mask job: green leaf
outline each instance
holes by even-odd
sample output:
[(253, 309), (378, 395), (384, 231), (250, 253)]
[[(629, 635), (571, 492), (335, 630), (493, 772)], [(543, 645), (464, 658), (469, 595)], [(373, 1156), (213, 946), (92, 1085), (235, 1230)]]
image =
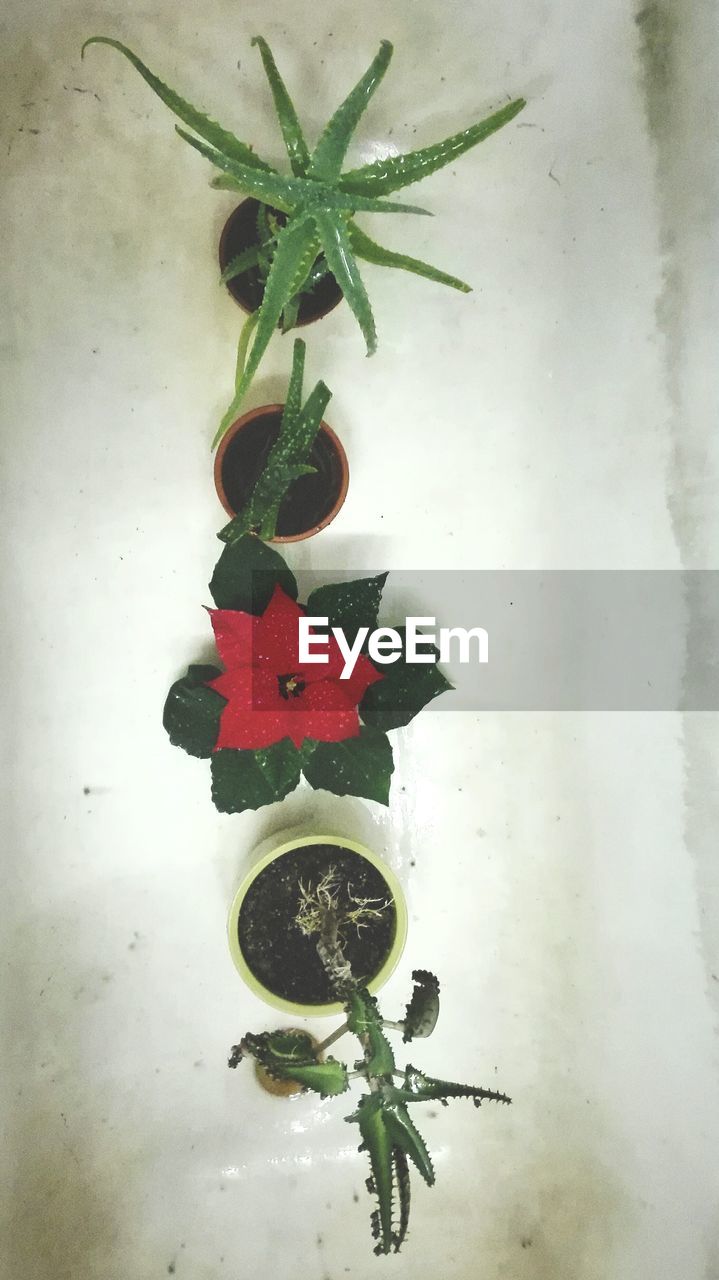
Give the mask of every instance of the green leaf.
[(373, 1223), (373, 1233), (379, 1241), (375, 1252), (389, 1253), (393, 1244), (392, 1216), (394, 1181), (393, 1175), (392, 1152), (393, 1145), (385, 1124), (380, 1095), (376, 1093), (361, 1098), (356, 1111), (345, 1119), (358, 1123), (362, 1140), (361, 1150), (366, 1150), (369, 1157), (372, 1176), (372, 1187), (378, 1199), (378, 1218)]
[(372, 727), (362, 726), (359, 735), (336, 743), (318, 742), (310, 758), (303, 767), (304, 776), (314, 789), (323, 789), (338, 795), (350, 794), (388, 804), (391, 775), (394, 769), (391, 746), (385, 734)]
[[(365, 723), (383, 730), (393, 729), (407, 725), (421, 709), (436, 697), (453, 687), (439, 669), (436, 662), (415, 664), (407, 662), (404, 649), (406, 629), (398, 626), (397, 630), (403, 642), (403, 650), (395, 663), (383, 666), (384, 678), (368, 688), (360, 706), (360, 715)], [(435, 649), (435, 660), (439, 652)]]
[(383, 40), (379, 50), (368, 69), (333, 115), (324, 130), (313, 152), (310, 170), (311, 175), (331, 180), (338, 176), (352, 135), (373, 94), (383, 78), (392, 56), (393, 48), (389, 41)]
[(211, 755), (212, 799), (217, 809), (224, 813), (238, 813), (250, 809), (254, 810), (282, 799), (297, 787), (301, 773), (301, 762), (299, 754), (290, 739), (286, 738), (270, 747), (254, 751), (226, 749), (217, 750)]
[(163, 711), (163, 725), (173, 745), (180, 747), (189, 754), (198, 758), (210, 758), (218, 737), (220, 717), (226, 702), (217, 692), (207, 687), (207, 682), (216, 678), (222, 673), (215, 666), (195, 665), (189, 667), (187, 674), (173, 684), (168, 694)]
[(431, 1077), (408, 1065), (405, 1071), (404, 1088), (387, 1090), (393, 1100), (403, 1103), (437, 1100), (444, 1103), (453, 1098), (471, 1098), (477, 1107), (487, 1100), (507, 1105), (511, 1105), (511, 1098), (506, 1094), (493, 1090), (460, 1084)]
[(391, 1102), (384, 1094), (382, 1112), (387, 1130), (393, 1145), (399, 1146), (412, 1161), (428, 1185), (433, 1185), (435, 1178), (432, 1162), (424, 1140), (414, 1124), (404, 1104), (397, 1100)]
[(425, 216), (432, 216), (428, 210), (418, 206), (347, 193), (329, 184), (305, 178), (286, 178), (273, 171), (259, 171), (234, 161), (221, 152), (194, 138), (179, 126), (175, 126), (177, 132), (190, 145), (234, 181), (221, 183), (223, 189), (235, 189), (247, 193), (281, 211), (298, 213), (320, 211), (362, 211), (388, 213), (410, 213)]
[(371, 355), (376, 349), (377, 343), (376, 329), (369, 299), (352, 251), (352, 247), (346, 224), (339, 215), (327, 212), (316, 212), (315, 219), (327, 264), (342, 291), (360, 326), (367, 346), (367, 354)]
[(293, 344), (293, 355), (291, 371), (282, 419), (282, 430), (291, 429), (301, 410), (306, 348), (305, 342), (298, 337)]
[(375, 1078), (385, 1076), (391, 1078), (395, 1070), (395, 1059), (390, 1045), (383, 1031), (383, 1023), (376, 1001), (367, 988), (359, 988), (349, 994), (346, 1004), (347, 1020), (348, 1029), (363, 1041), (365, 1070), (368, 1077)]
[(360, 229), (355, 222), (350, 222), (348, 228), (351, 247), (356, 255), (366, 261), (376, 265), (401, 269), (463, 292), (471, 292), (471, 286), (459, 279), (415, 258), (386, 249), (375, 242)]
[(298, 290), (317, 254), (318, 246), (314, 225), (310, 219), (304, 217), (292, 221), (279, 233), (277, 246), (265, 286), (263, 300), (258, 312), (253, 344), (243, 372), (237, 384), (234, 397), (223, 417), (213, 442), (214, 449), (236, 417), (240, 405), (273, 335), (285, 304)]
[(293, 173), (298, 176), (303, 176), (307, 171), (310, 161), (309, 153), (295, 108), (280, 74), (270, 49), (263, 37), (255, 36), (250, 43), (258, 47), (273, 96), (274, 103)]
[(218, 608), (238, 610), (255, 614), (263, 614), (277, 585), (281, 586), (285, 593), (293, 599), (297, 599), (297, 582), (280, 554), (253, 535), (246, 534), (225, 547), (215, 568), (209, 586), (214, 602)]
[(383, 590), (388, 574), (385, 572), (376, 576), (352, 580), (351, 582), (324, 585), (312, 591), (307, 601), (307, 611), (308, 615), (328, 618), (328, 625), (342, 628), (349, 643), (353, 643), (359, 628), (365, 626), (371, 631), (375, 629)]
[(272, 172), (271, 166), (256, 155), (250, 146), (239, 140), (232, 134), (188, 103), (159, 79), (129, 48), (117, 40), (97, 35), (87, 40), (82, 47), (82, 57), (90, 44), (104, 44), (116, 49), (127, 58), (157, 95), (174, 114), (209, 143), (229, 158), (254, 169)]
[(280, 325), (282, 334), (284, 334), (290, 331), (296, 326), (299, 313), (299, 294), (297, 294), (285, 304), (281, 316)]
[(440, 1006), (439, 997), (439, 982), (435, 975), (428, 971), (416, 970), (412, 973), (414, 987), (410, 1001), (407, 1006), (403, 1024), (403, 1040), (405, 1044), (415, 1038), (426, 1038), (434, 1031), (439, 1015)]
[(329, 1056), (326, 1061), (305, 1066), (284, 1066), (277, 1071), (279, 1078), (292, 1080), (300, 1084), (304, 1087), (320, 1094), (322, 1098), (344, 1093), (349, 1087), (347, 1068), (341, 1063)]
[(341, 190), (359, 196), (379, 196), (393, 192), (429, 176), (496, 132), (515, 117), (527, 103), (521, 98), (510, 103), (479, 123), (436, 144), (399, 156), (391, 156), (378, 160), (342, 175), (339, 181)]
[(220, 283), (226, 283), (247, 271), (258, 264), (260, 254), (260, 250), (259, 246), (251, 245), (231, 259), (221, 274)]

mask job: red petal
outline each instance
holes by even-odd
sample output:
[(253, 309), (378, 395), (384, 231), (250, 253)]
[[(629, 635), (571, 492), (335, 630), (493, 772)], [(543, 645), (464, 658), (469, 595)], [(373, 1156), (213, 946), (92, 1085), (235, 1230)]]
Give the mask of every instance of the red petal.
[(268, 669), (278, 674), (291, 674), (299, 671), (299, 640), (298, 619), (304, 615), (304, 610), (277, 585), (265, 611), (256, 621), (253, 640), (253, 665)]
[(319, 741), (339, 741), (358, 735), (360, 730), (359, 719), (356, 708), (348, 698), (342, 686), (336, 680), (309, 685), (301, 700), (302, 713), (301, 724), (304, 736)]
[(379, 672), (367, 656), (360, 654), (351, 676), (347, 680), (340, 683), (345, 690), (349, 699), (355, 706), (360, 703), (367, 689), (371, 685), (384, 678), (383, 673)]
[(252, 615), (241, 611), (213, 609), (208, 609), (220, 658), (227, 668), (248, 667), (252, 665), (253, 635), (253, 626), (256, 621)]
[(221, 714), (219, 734), (214, 748), (257, 749), (271, 745), (290, 734), (289, 722), (293, 718), (287, 715), (286, 704), (280, 696), (276, 678), (248, 668), (244, 668), (217, 678), (209, 684), (229, 700)]

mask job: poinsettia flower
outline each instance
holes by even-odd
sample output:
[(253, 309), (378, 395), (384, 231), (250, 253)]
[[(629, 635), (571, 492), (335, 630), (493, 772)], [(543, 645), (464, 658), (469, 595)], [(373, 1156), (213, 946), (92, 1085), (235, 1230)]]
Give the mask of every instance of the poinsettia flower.
[(208, 684), (228, 702), (222, 711), (215, 749), (262, 749), (288, 736), (298, 748), (305, 739), (334, 742), (359, 735), (360, 727), (357, 707), (368, 687), (383, 677), (364, 654), (359, 657), (348, 679), (339, 679), (346, 662), (335, 639), (329, 635), (326, 646), (327, 662), (304, 664), (299, 661), (299, 618), (307, 612), (286, 594), (278, 584), (263, 615), (257, 616), (237, 610), (209, 609), (219, 655), (227, 670)]

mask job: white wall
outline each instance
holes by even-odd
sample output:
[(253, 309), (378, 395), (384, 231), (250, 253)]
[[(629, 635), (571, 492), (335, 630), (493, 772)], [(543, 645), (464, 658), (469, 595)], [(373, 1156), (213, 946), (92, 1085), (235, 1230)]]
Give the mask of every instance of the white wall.
[[(159, 721), (168, 682), (207, 645), (206, 584), (220, 546), (208, 443), (229, 388), (239, 315), (215, 281), (214, 246), (233, 199), (209, 190), (207, 166), (174, 136), (170, 116), (117, 53), (97, 47), (79, 62), (81, 40), (97, 32), (126, 39), (170, 83), (278, 161), (281, 147), (251, 35), (267, 35), (313, 135), (386, 35), (396, 43), (395, 61), (359, 132), (355, 159), (388, 142), (403, 150), (460, 128), (512, 93), (530, 99), (517, 123), (420, 189), (435, 219), (374, 220), (377, 234), (476, 283), (468, 297), (368, 268), (381, 349), (369, 364), (346, 307), (308, 334), (308, 370), (335, 389), (331, 419), (351, 455), (351, 495), (334, 526), (290, 555), (296, 568), (717, 568), (716, 325), (716, 29), (709, 0), (651, 5), (639, 22), (629, 5), (512, 0), (506, 4), (386, 0), (310, 5), (301, 0), (126, 3), (10, 0), (2, 25), (2, 158), (4, 167), (3, 510), (3, 974), (7, 976), (7, 1280), (123, 1280), (172, 1274), (198, 1280), (256, 1274), (324, 1280), (348, 1274), (460, 1280), (708, 1280), (719, 1275), (715, 1027), (719, 974), (715, 716), (426, 713), (396, 739), (398, 767), (391, 810), (302, 791), (272, 811), (223, 818), (211, 806), (206, 766), (170, 749)], [(401, 1008), (413, 966), (436, 968), (444, 985), (441, 1029), (414, 1056), (431, 1071), (505, 1086), (516, 1099), (511, 1110), (454, 1108), (426, 1118), (438, 1185), (416, 1188), (410, 1238), (400, 1258), (375, 1263), (370, 1251), (365, 1161), (342, 1118), (349, 1106), (259, 1097), (249, 1070), (227, 1072), (225, 1052), (245, 1029), (272, 1025), (272, 1015), (241, 987), (224, 944), (224, 914), (249, 847), (274, 829), (311, 817), (342, 830), (368, 826), (408, 887), (413, 928), (387, 1001)], [(278, 341), (253, 389), (253, 403), (276, 398), (289, 357)]]

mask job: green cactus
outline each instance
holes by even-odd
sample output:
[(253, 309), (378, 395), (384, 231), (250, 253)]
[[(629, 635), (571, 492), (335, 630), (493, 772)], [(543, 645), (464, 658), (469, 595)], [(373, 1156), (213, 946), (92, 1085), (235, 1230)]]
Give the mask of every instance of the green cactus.
[[(415, 987), (403, 1022), (390, 1022), (382, 1018), (376, 999), (361, 985), (345, 991), (346, 1024), (315, 1049), (310, 1038), (299, 1033), (270, 1032), (260, 1036), (249, 1034), (234, 1049), (228, 1064), (236, 1067), (243, 1056), (254, 1056), (277, 1079), (294, 1081), (324, 1097), (345, 1092), (352, 1078), (362, 1078), (369, 1089), (346, 1120), (358, 1125), (361, 1137), (360, 1151), (366, 1151), (370, 1164), (369, 1190), (378, 1200), (370, 1218), (376, 1254), (398, 1253), (407, 1235), (410, 1206), (410, 1162), (430, 1187), (436, 1178), (430, 1154), (408, 1111), (410, 1104), (435, 1100), (446, 1106), (451, 1098), (470, 1097), (477, 1107), (485, 1100), (508, 1104), (512, 1101), (505, 1093), (429, 1077), (410, 1065), (398, 1072), (385, 1029), (403, 1030), (404, 1040), (432, 1034), (439, 1012), (439, 982), (433, 974), (419, 969), (412, 974)], [(321, 1061), (323, 1050), (348, 1030), (358, 1037), (363, 1054), (352, 1071), (332, 1058)]]
[(322, 381), (318, 381), (303, 407), (302, 402), (302, 388), (306, 344), (300, 339), (294, 341), (292, 369), (278, 436), (272, 447), (262, 472), (246, 505), (219, 533), (217, 537), (228, 543), (235, 541), (246, 533), (254, 533), (267, 542), (275, 536), (279, 510), (292, 483), (301, 476), (316, 471), (306, 462), (332, 393)]
[(251, 42), (258, 47), (269, 82), (292, 173), (291, 178), (279, 174), (247, 144), (209, 118), (168, 87), (124, 44), (106, 36), (93, 36), (83, 45), (107, 44), (123, 54), (172, 112), (193, 132), (176, 126), (178, 134), (220, 171), (212, 185), (244, 193), (284, 215), (284, 219), (262, 218), (258, 248), (229, 264), (225, 279), (257, 265), (265, 272), (265, 287), (251, 350), (233, 398), (217, 430), (215, 446), (231, 424), (279, 322), (285, 330), (295, 321), (297, 297), (328, 270), (333, 274), (357, 320), (370, 355), (376, 349), (376, 330), (372, 310), (356, 260), (401, 269), (467, 293), (471, 286), (434, 266), (376, 244), (353, 220), (356, 212), (427, 213), (424, 209), (387, 200), (387, 196), (439, 170), (507, 124), (526, 104), (522, 98), (511, 101), (482, 121), (438, 143), (402, 155), (387, 157), (343, 173), (342, 168), (349, 143), (362, 115), (389, 66), (394, 48), (385, 39), (367, 70), (330, 119), (312, 152), (308, 146), (296, 111), (266, 41), (260, 35)]

